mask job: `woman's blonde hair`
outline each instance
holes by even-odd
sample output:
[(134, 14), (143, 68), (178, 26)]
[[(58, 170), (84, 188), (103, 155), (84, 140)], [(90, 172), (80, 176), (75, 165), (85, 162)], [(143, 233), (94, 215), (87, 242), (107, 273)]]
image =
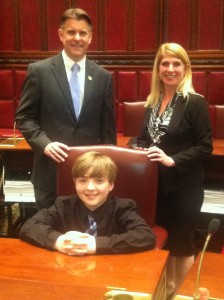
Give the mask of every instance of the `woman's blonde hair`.
[(106, 177), (110, 183), (114, 183), (117, 173), (117, 167), (113, 160), (109, 157), (101, 153), (94, 151), (89, 151), (79, 156), (74, 162), (72, 168), (72, 174), (73, 178), (82, 177), (86, 175), (90, 170), (92, 172), (87, 176), (98, 178)]
[(147, 98), (145, 106), (147, 107), (149, 106), (151, 107), (157, 104), (160, 98), (160, 94), (164, 92), (164, 87), (163, 82), (159, 79), (159, 67), (160, 63), (164, 56), (168, 55), (172, 56), (181, 60), (185, 67), (185, 75), (183, 79), (177, 87), (176, 92), (182, 93), (185, 99), (189, 92), (195, 93), (192, 83), (192, 74), (190, 62), (188, 55), (184, 48), (178, 44), (174, 43), (165, 43), (160, 46), (157, 52), (153, 67), (151, 87), (151, 92)]

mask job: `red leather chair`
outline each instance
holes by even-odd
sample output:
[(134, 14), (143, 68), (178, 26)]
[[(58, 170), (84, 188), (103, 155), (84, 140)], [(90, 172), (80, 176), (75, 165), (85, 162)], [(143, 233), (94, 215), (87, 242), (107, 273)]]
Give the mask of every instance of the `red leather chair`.
[(142, 124), (145, 110), (144, 103), (145, 105), (145, 101), (140, 101), (136, 102), (124, 102), (123, 105), (123, 135), (132, 137), (137, 136), (140, 134)]
[(216, 112), (216, 116), (215, 133), (215, 138), (220, 139), (224, 139), (224, 105), (215, 105)]
[(157, 182), (158, 176), (156, 163), (151, 163), (147, 157), (145, 151), (118, 147), (114, 146), (104, 146), (86, 146), (72, 147), (68, 153), (68, 157), (64, 163), (58, 164), (57, 183), (57, 187), (58, 195), (60, 196), (73, 194), (75, 190), (74, 184), (72, 179), (71, 170), (74, 160), (83, 153), (89, 151), (96, 151), (101, 152), (109, 156), (114, 160), (118, 167), (118, 174), (114, 189), (112, 193), (120, 197), (130, 198), (136, 201), (138, 205), (140, 213), (152, 228), (157, 237), (156, 248), (161, 249), (165, 243), (167, 238), (167, 233), (165, 229), (158, 226), (155, 223), (156, 202), (157, 196)]
[(209, 112), (211, 120), (212, 127), (213, 133), (213, 137), (217, 139), (224, 139), (224, 105), (210, 105), (209, 108)]

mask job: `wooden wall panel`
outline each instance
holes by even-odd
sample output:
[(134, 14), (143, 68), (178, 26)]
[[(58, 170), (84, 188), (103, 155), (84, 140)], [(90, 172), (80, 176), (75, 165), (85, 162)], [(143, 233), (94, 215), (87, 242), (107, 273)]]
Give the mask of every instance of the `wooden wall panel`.
[(98, 48), (98, 41), (99, 37), (97, 33), (98, 31), (98, 26), (103, 26), (99, 23), (98, 22), (98, 14), (99, 16), (99, 21), (101, 21), (101, 17), (103, 22), (104, 20), (104, 16), (102, 16), (102, 13), (98, 10), (97, 1), (91, 0), (93, 1), (85, 0), (77, 0), (76, 3), (76, 7), (79, 7), (83, 9), (88, 12), (88, 13), (91, 17), (93, 24), (93, 37), (90, 47), (89, 45), (89, 50), (92, 51), (96, 51)]
[(58, 1), (52, 0), (48, 0), (47, 3), (47, 16), (46, 23), (47, 33), (46, 31), (47, 39), (47, 50), (49, 51), (53, 51), (57, 50), (58, 51), (62, 49), (62, 45), (59, 39), (58, 32), (58, 30), (60, 22), (60, 17), (65, 10), (69, 8), (68, 3), (69, 2), (62, 1), (56, 0)]
[(126, 14), (125, 5), (126, 1), (124, 0), (106, 0), (105, 3), (105, 50), (114, 51), (122, 51), (126, 50), (126, 35), (127, 25)]
[(132, 35), (136, 34), (136, 43), (135, 50), (140, 51), (148, 51), (153, 50), (157, 48), (157, 37), (159, 36), (158, 19), (158, 1), (156, 0), (137, 0), (135, 6), (136, 4), (136, 10), (135, 14), (136, 22), (136, 32)]
[(207, 65), (221, 68), (224, 63), (224, 0), (95, 0), (0, 0), (0, 66), (20, 65), (24, 66), (33, 61), (51, 56), (61, 50), (62, 46), (58, 36), (58, 29), (61, 15), (64, 10), (71, 7), (81, 7), (89, 13), (93, 21), (93, 39), (88, 52), (89, 58), (104, 66), (113, 65), (124, 65), (128, 66), (139, 65), (145, 65), (152, 66), (154, 59), (155, 53), (159, 45), (165, 42), (177, 42), (184, 46), (189, 52), (192, 65), (203, 66)]
[(222, 41), (224, 32), (223, 31), (223, 9), (224, 1), (222, 0), (200, 0), (199, 13), (200, 11), (199, 24), (198, 50), (199, 49), (220, 49), (222, 46)]
[(190, 6), (191, 0), (183, 0), (179, 1), (173, 0), (168, 0), (164, 2), (164, 17), (165, 15), (164, 22), (165, 20), (164, 29), (164, 37), (163, 42), (173, 42), (181, 44), (181, 45), (187, 49), (189, 49), (189, 42), (190, 38), (189, 34), (190, 22)]
[(14, 39), (14, 5), (13, 7), (14, 1), (12, 0), (1, 0), (0, 3), (0, 28), (1, 26), (0, 35), (0, 51), (13, 51), (14, 49), (15, 44)]
[(26, 50), (32, 51), (37, 50), (35, 51), (41, 50), (40, 24), (40, 16), (39, 1), (33, 0), (21, 0), (20, 9), (21, 31), (21, 50), (24, 51), (28, 51)]

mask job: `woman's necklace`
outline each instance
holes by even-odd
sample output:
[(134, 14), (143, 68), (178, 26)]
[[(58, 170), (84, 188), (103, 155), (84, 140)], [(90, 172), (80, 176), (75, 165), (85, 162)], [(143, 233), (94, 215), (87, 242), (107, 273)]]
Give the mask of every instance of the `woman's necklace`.
[(170, 107), (175, 105), (177, 99), (179, 95), (178, 96), (178, 92), (174, 100), (173, 97), (169, 100), (167, 101), (162, 100), (161, 103), (161, 105), (159, 111), (159, 118), (163, 118), (166, 113), (168, 112)]
[(172, 98), (171, 99), (164, 101), (166, 100), (163, 100), (161, 101), (161, 105), (159, 111), (159, 116), (160, 118), (169, 107), (172, 99)]

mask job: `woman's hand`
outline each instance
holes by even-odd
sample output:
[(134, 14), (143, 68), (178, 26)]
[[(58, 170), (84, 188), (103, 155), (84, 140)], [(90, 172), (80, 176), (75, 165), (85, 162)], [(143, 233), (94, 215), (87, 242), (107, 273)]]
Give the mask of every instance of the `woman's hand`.
[(167, 167), (171, 167), (175, 166), (175, 163), (173, 159), (165, 154), (161, 149), (155, 146), (148, 148), (147, 156), (149, 157), (150, 161), (156, 162), (160, 162), (162, 164)]

